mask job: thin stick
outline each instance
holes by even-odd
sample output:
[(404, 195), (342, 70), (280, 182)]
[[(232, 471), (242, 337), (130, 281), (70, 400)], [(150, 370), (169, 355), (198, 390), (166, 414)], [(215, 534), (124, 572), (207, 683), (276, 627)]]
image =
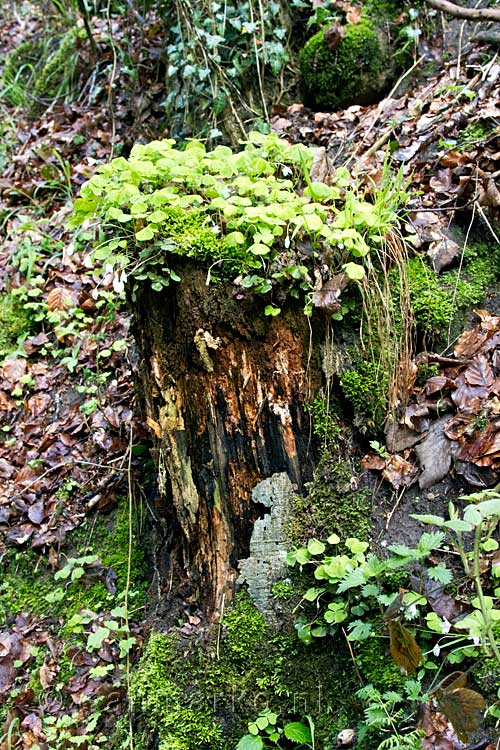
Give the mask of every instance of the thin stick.
[[(125, 618), (125, 622), (127, 633), (130, 633), (129, 624), (129, 593), (131, 581), (131, 563), (133, 544), (133, 487), (132, 464), (133, 430), (133, 426), (131, 424), (128, 451), (127, 473), (128, 485), (128, 543), (127, 566), (126, 582), (124, 596)], [(134, 750), (133, 730), (132, 721), (132, 710), (130, 709), (128, 713), (129, 729), (129, 746), (130, 750)], [(128, 651), (126, 657), (126, 674), (127, 694), (130, 695), (130, 652)]]
[(360, 684), (363, 688), (365, 683), (364, 683), (363, 679), (356, 662), (354, 653), (352, 647), (345, 630), (342, 626), (342, 632), (345, 638), (354, 668), (356, 672)]

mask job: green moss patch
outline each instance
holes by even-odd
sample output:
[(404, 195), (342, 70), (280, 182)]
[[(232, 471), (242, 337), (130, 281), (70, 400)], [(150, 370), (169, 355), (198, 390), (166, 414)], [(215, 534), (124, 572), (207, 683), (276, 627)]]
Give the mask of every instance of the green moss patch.
[(4, 357), (13, 351), (21, 338), (28, 335), (30, 330), (30, 323), (28, 315), (19, 302), (12, 294), (6, 293), (0, 294), (0, 358)]
[(439, 348), (446, 345), (449, 329), (452, 340), (464, 328), (466, 315), (474, 306), (481, 302), (498, 279), (499, 273), (500, 248), (477, 245), (464, 252), (464, 261), (460, 270), (457, 268), (438, 274), (420, 257), (411, 258), (407, 264), (407, 272), (412, 304), (418, 332), (427, 346), (431, 348)]
[(193, 750), (197, 748), (209, 750), (234, 750), (239, 738), (246, 733), (246, 725), (268, 706), (278, 713), (283, 720), (300, 719), (306, 714), (311, 714), (316, 724), (316, 735), (322, 747), (334, 746), (336, 733), (343, 725), (347, 713), (353, 721), (352, 709), (339, 703), (338, 684), (351, 685), (353, 691), (358, 687), (349, 657), (340, 653), (340, 648), (325, 649), (323, 643), (306, 646), (298, 640), (294, 631), (279, 634), (267, 626), (245, 592), (239, 592), (234, 603), (225, 613), (221, 624), (216, 624), (206, 639), (194, 637), (186, 641), (174, 633), (164, 634), (153, 632), (142, 659), (133, 672), (131, 694), (136, 732), (136, 746), (144, 750), (155, 747), (171, 750)]
[(332, 49), (324, 30), (318, 32), (306, 44), (300, 55), (300, 63), (307, 102), (316, 108), (331, 110), (344, 108), (354, 104), (368, 104), (377, 101), (386, 89), (391, 74), (391, 66), (387, 43), (383, 36), (368, 19), (364, 19), (358, 24), (349, 24), (344, 27), (345, 35), (336, 49)]
[(364, 541), (368, 540), (370, 535), (372, 503), (370, 490), (356, 487), (355, 473), (349, 463), (335, 454), (328, 452), (322, 458), (318, 466), (314, 482), (310, 485), (307, 497), (296, 497), (291, 533), (293, 540), (298, 543), (304, 543), (310, 536), (320, 539), (327, 538), (331, 533), (336, 533), (342, 538), (355, 537)]

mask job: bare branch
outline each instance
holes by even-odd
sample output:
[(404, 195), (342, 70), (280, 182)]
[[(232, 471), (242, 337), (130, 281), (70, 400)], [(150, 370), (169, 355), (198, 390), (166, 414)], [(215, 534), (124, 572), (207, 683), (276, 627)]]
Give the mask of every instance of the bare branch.
[(458, 18), (462, 18), (467, 20), (484, 21), (493, 21), (500, 22), (500, 9), (488, 8), (469, 8), (460, 6), (446, 0), (426, 0), (426, 2), (434, 8)]

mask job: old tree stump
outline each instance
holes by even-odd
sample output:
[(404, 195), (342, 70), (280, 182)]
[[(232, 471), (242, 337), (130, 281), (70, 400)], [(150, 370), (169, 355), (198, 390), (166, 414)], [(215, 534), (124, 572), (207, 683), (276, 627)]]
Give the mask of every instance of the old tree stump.
[(312, 476), (313, 450), (310, 419), (303, 406), (321, 381), (320, 363), (312, 352), (318, 351), (319, 325), (313, 330), (299, 303), (277, 317), (264, 317), (262, 299), (236, 297), (231, 283), (206, 285), (206, 272), (188, 264), (181, 269), (182, 281), (160, 293), (143, 286), (133, 303), (135, 318), (134, 330), (140, 353), (138, 376), (147, 422), (152, 432), (161, 509), (167, 537), (159, 556), (165, 590), (174, 576), (173, 590), (192, 596), (206, 611), (215, 612), (231, 597), (238, 574), (238, 561), (248, 557), (250, 539), (256, 518), (266, 509), (252, 501), (252, 490), (264, 479), (285, 471), (297, 493)]

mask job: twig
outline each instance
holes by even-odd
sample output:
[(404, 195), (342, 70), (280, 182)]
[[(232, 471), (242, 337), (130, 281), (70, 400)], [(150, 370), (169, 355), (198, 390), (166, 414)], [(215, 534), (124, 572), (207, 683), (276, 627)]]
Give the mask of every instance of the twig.
[(216, 647), (216, 656), (217, 662), (220, 658), (220, 645), (222, 629), (224, 611), (225, 607), (225, 594), (223, 591), (222, 597), (221, 610), (219, 622), (218, 627)]
[(387, 519), (385, 527), (385, 530), (388, 530), (390, 523), (395, 512), (399, 506), (402, 499), (406, 490), (406, 489), (404, 486), (399, 496), (397, 496), (396, 502), (390, 512)]
[(500, 22), (500, 9), (486, 8), (468, 8), (456, 5), (448, 0), (425, 0), (431, 7), (458, 18), (470, 20), (495, 21)]
[(360, 685), (364, 688), (364, 682), (355, 659), (355, 656), (352, 647), (345, 630), (342, 626), (342, 632), (345, 638), (354, 668), (356, 672)]

